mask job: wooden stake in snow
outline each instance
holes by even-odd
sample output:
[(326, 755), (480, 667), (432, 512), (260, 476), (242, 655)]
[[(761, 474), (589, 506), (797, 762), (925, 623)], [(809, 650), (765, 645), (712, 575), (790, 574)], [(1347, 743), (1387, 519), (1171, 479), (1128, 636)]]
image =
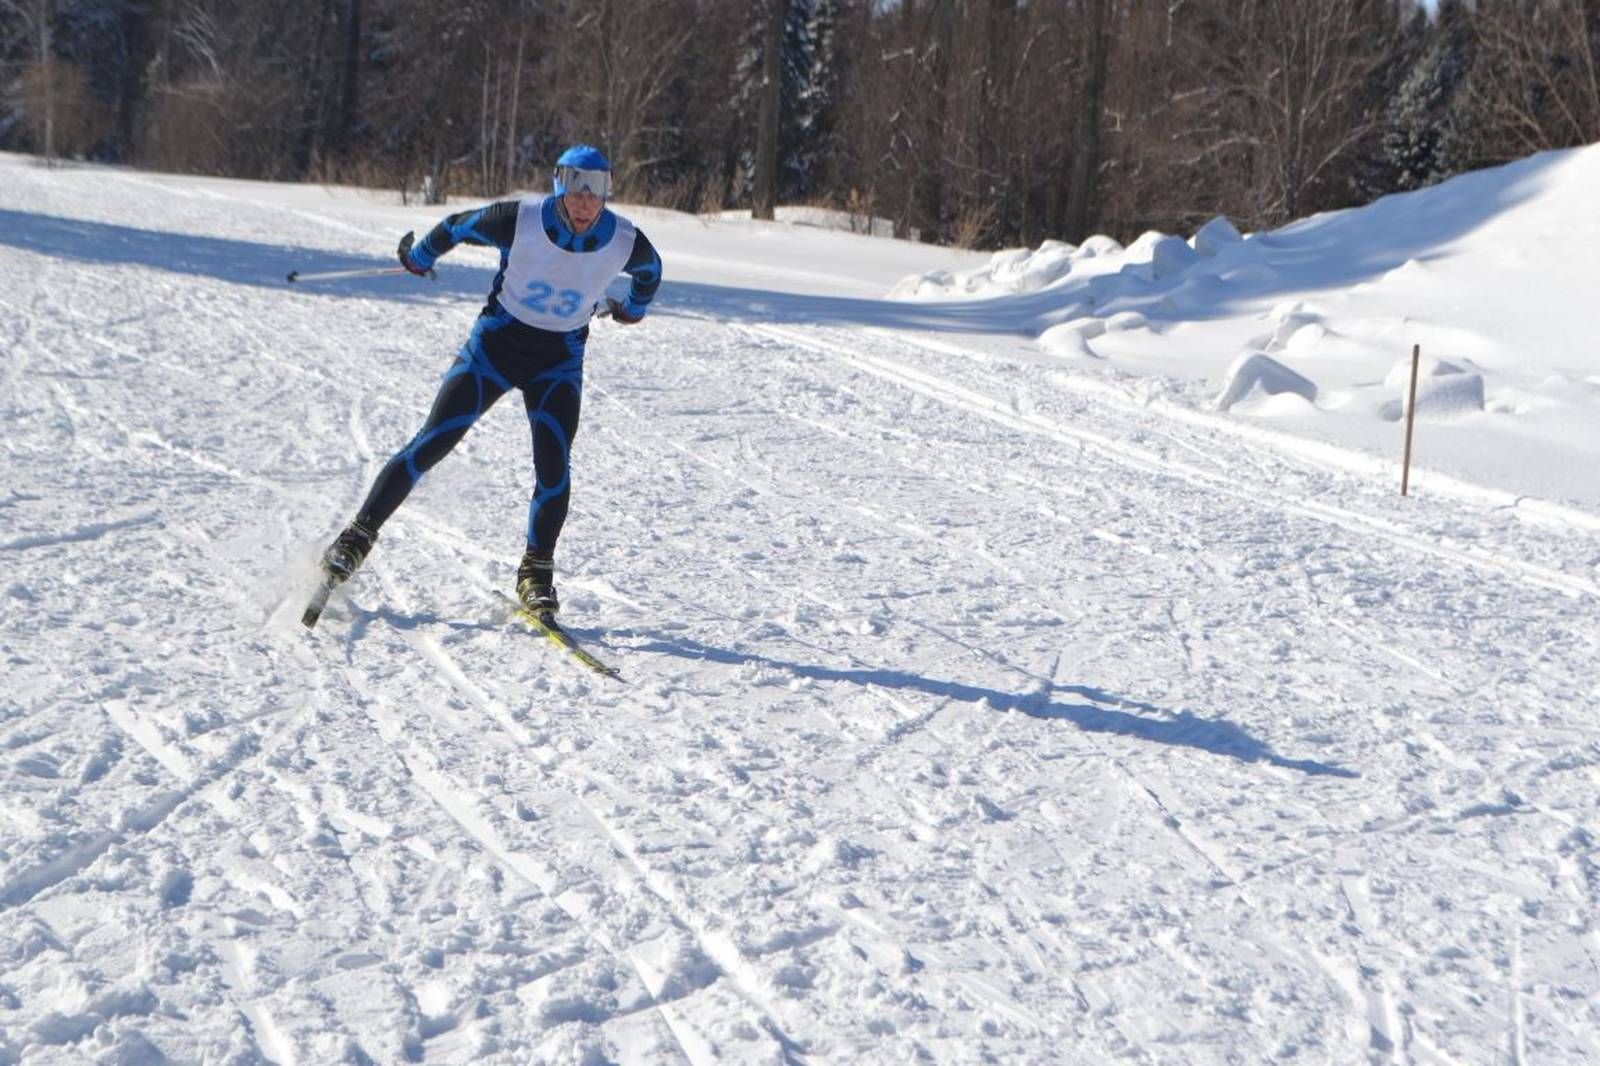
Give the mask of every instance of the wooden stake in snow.
[(1406, 412), (1406, 428), (1401, 493), (1403, 497), (1408, 494), (1409, 472), (1412, 450), (1413, 431), (1415, 418), (1416, 398), (1420, 359), (1420, 344), (1415, 344), (1413, 350), (1413, 357), (1410, 380), (1409, 397)]

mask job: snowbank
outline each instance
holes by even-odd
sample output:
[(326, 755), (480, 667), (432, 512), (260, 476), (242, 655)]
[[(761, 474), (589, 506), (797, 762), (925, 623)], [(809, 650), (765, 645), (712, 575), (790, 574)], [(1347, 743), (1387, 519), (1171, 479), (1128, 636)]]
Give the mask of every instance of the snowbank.
[(1097, 236), (1077, 246), (1060, 241), (1046, 240), (1036, 249), (1009, 249), (995, 253), (986, 265), (977, 269), (959, 272), (935, 271), (908, 276), (890, 289), (889, 298), (924, 300), (1028, 294), (1050, 287), (1068, 276), (1085, 261), (1116, 256), (1122, 252), (1121, 246), (1109, 237)]
[(891, 298), (923, 301), (986, 300), (994, 326), (1028, 330), (1040, 354), (1092, 374), (1174, 381), (1170, 400), (1247, 417), (1295, 413), (1297, 431), (1367, 455), (1392, 452), (1392, 423), (1404, 415), (1406, 383), (1392, 374), (1419, 344), (1428, 363), (1417, 396), (1418, 416), (1436, 423), (1425, 440), (1427, 460), (1463, 482), (1600, 508), (1600, 480), (1575, 475), (1600, 448), (1600, 356), (1592, 310), (1600, 263), (1600, 222), (1593, 209), (1593, 190), (1600, 187), (1600, 146), (1542, 155), (1350, 210), (1304, 219), (1274, 231), (1244, 235), (1226, 218), (1211, 219), (1187, 240), (1151, 230), (1124, 248), (1106, 238), (1091, 238), (1073, 252), (1057, 242), (999, 253), (980, 269), (913, 274), (892, 289)]

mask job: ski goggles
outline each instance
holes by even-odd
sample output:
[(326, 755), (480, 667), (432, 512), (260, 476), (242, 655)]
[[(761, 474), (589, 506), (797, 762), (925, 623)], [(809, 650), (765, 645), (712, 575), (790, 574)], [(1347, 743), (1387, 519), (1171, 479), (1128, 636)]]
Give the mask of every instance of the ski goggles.
[(584, 192), (593, 194), (603, 200), (609, 198), (611, 191), (611, 175), (609, 171), (585, 169), (569, 166), (557, 166), (554, 173), (554, 190), (557, 195)]

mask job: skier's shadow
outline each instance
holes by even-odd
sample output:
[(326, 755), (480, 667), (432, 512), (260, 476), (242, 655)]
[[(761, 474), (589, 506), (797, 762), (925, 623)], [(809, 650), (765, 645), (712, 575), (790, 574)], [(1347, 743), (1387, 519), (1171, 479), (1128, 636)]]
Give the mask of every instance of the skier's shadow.
[(865, 668), (843, 669), (784, 661), (757, 654), (717, 648), (682, 636), (632, 645), (628, 649), (729, 664), (765, 667), (811, 680), (846, 683), (925, 693), (936, 697), (972, 703), (986, 702), (997, 710), (1014, 711), (1039, 719), (1068, 721), (1083, 731), (1120, 735), (1156, 743), (1188, 747), (1250, 763), (1261, 763), (1308, 774), (1352, 779), (1361, 776), (1353, 770), (1316, 760), (1286, 758), (1232, 722), (1162, 708), (1123, 698), (1089, 686), (1052, 684), (1038, 691), (1022, 694), (891, 670)]

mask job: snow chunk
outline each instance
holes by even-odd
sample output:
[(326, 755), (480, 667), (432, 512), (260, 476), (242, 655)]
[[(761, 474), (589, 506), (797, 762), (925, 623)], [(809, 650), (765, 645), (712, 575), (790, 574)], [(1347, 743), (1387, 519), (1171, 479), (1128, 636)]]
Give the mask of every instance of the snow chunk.
[(1052, 327), (1042, 332), (1037, 341), (1039, 347), (1049, 354), (1065, 357), (1099, 358), (1087, 342), (1105, 333), (1107, 328), (1104, 320), (1094, 317), (1082, 317)]
[(1141, 235), (1127, 250), (1128, 258), (1135, 262), (1148, 258), (1147, 280), (1158, 281), (1177, 276), (1201, 260), (1200, 255), (1183, 239), (1152, 230)]
[[(1418, 362), (1419, 394), (1424, 379), (1461, 374), (1465, 373), (1464, 367), (1433, 356), (1422, 356)], [(1385, 386), (1389, 388), (1409, 389), (1412, 361), (1409, 357), (1394, 364), (1384, 379)]]
[(1438, 416), (1456, 415), (1485, 410), (1485, 387), (1482, 375), (1477, 373), (1461, 373), (1456, 375), (1427, 379), (1426, 386), (1420, 380), (1416, 400), (1418, 414)]
[[(1278, 351), (1290, 346), (1296, 335), (1311, 327), (1316, 327), (1312, 335), (1318, 339), (1326, 333), (1325, 329), (1321, 326), (1322, 316), (1314, 311), (1307, 309), (1305, 304), (1298, 301), (1278, 304), (1271, 313), (1276, 322), (1274, 329), (1264, 346), (1269, 351)], [(1298, 347), (1303, 349), (1306, 345), (1303, 340)]]
[(1134, 260), (1148, 259), (1153, 256), (1155, 245), (1161, 241), (1168, 239), (1168, 235), (1160, 231), (1154, 230), (1147, 230), (1126, 247), (1127, 258)]
[(1151, 265), (1153, 279), (1159, 281), (1182, 273), (1201, 260), (1200, 255), (1181, 238), (1169, 236), (1156, 243), (1153, 249)]
[[(1416, 409), (1420, 417), (1449, 417), (1485, 410), (1485, 385), (1481, 373), (1467, 371), (1463, 366), (1435, 357), (1425, 356), (1419, 361)], [(1385, 420), (1396, 421), (1406, 416), (1408, 402), (1412, 359), (1407, 358), (1395, 363), (1384, 379), (1384, 387), (1399, 391), (1399, 398), (1383, 405), (1380, 414)]]
[(1208, 258), (1242, 242), (1243, 238), (1237, 229), (1226, 217), (1217, 216), (1195, 233), (1190, 242), (1193, 249), (1199, 256)]
[(1246, 352), (1236, 359), (1227, 372), (1223, 388), (1214, 402), (1215, 410), (1226, 411), (1252, 396), (1261, 397), (1287, 393), (1298, 395), (1308, 402), (1315, 402), (1318, 387), (1311, 381), (1263, 352)]
[(1020, 249), (997, 253), (990, 262), (990, 273), (994, 284), (1010, 291), (1021, 293), (1037, 291), (1067, 275), (1070, 271), (1077, 248), (1071, 244), (1055, 240), (1046, 240), (1033, 253)]
[(893, 286), (888, 294), (888, 298), (905, 300), (937, 298), (948, 294), (955, 283), (955, 276), (945, 270), (936, 270), (927, 273), (907, 276)]
[(1038, 345), (1048, 354), (1064, 358), (1100, 358), (1090, 346), (1087, 337), (1064, 326), (1056, 326), (1047, 331), (1038, 338)]
[(1285, 350), (1300, 355), (1310, 354), (1329, 336), (1329, 331), (1318, 321), (1308, 321), (1298, 325), (1288, 336), (1283, 346)]
[(33, 1043), (51, 1046), (59, 1046), (77, 1042), (89, 1036), (101, 1022), (100, 1017), (90, 1014), (66, 1014), (52, 1010), (33, 1022), (30, 1035)]
[(1274, 307), (1270, 315), (1273, 322), (1272, 332), (1254, 337), (1247, 344), (1248, 348), (1274, 354), (1287, 352), (1303, 358), (1313, 356), (1348, 356), (1360, 348), (1357, 343), (1341, 336), (1327, 325), (1322, 314), (1299, 301), (1281, 303)]
[[(1437, 377), (1419, 378), (1416, 396), (1416, 412), (1421, 417), (1450, 417), (1485, 410), (1485, 385), (1480, 373), (1458, 373)], [(1399, 398), (1384, 405), (1381, 413), (1386, 420), (1397, 421), (1406, 415), (1409, 393), (1408, 386)]]
[(1122, 245), (1114, 239), (1104, 235), (1096, 235), (1086, 239), (1078, 248), (1074, 254), (1073, 258), (1082, 259), (1102, 257), (1120, 254), (1124, 250)]

